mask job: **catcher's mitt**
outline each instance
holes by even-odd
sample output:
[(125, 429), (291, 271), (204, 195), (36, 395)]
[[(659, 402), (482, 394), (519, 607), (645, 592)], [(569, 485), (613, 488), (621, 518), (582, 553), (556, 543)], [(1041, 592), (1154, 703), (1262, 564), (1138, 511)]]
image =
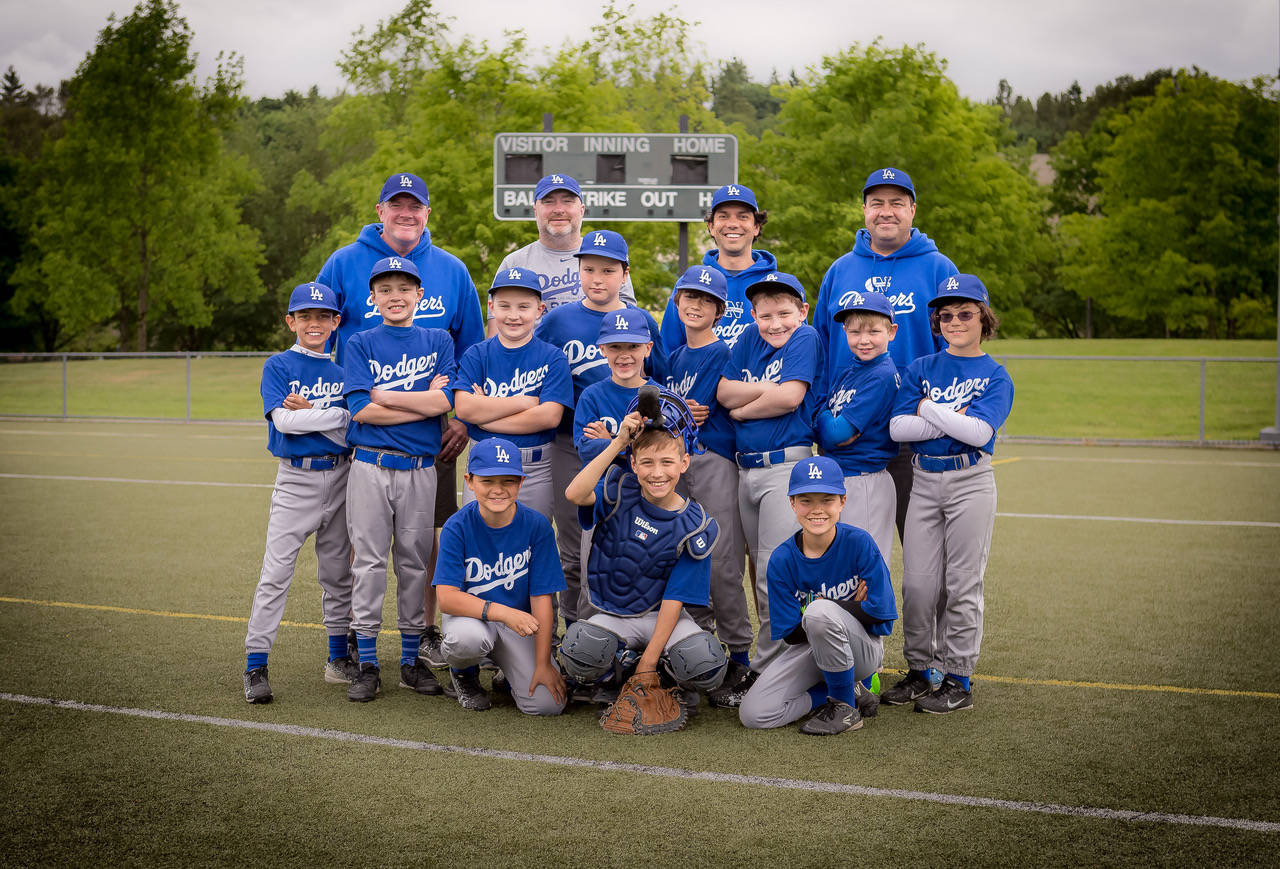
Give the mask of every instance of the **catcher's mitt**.
[(634, 675), (624, 685), (614, 703), (609, 706), (600, 720), (603, 728), (609, 732), (632, 735), (651, 735), (681, 730), (687, 722), (687, 711), (680, 706), (671, 690), (661, 686), (659, 674), (653, 671)]

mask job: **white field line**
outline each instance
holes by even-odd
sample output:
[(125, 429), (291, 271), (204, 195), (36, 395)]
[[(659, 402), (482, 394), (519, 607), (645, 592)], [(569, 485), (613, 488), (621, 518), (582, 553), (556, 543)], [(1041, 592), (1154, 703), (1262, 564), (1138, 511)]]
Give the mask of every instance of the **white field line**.
[(1139, 523), (1200, 526), (1239, 527), (1280, 528), (1280, 522), (1247, 521), (1243, 520), (1198, 520), (1113, 516), (1057, 514), (1031, 513), (1013, 513), (997, 512), (996, 517), (1004, 518), (1065, 520), (1088, 521), (1105, 521)]
[[(88, 436), (115, 437), (131, 439), (152, 438), (171, 438), (173, 433), (139, 432), (122, 432), (90, 431), (59, 429), (0, 429), (0, 435), (27, 436), (45, 437), (50, 436)], [(216, 440), (261, 441), (261, 435), (256, 432), (252, 434), (229, 435), (195, 434), (183, 433), (181, 437), (185, 440), (192, 439)]]
[(270, 489), (274, 488), (273, 484), (251, 483), (235, 483), (212, 481), (196, 481), (162, 480), (62, 475), (49, 475), (0, 473), (0, 478), (13, 479), (47, 480), (91, 482), (132, 483), (163, 485), (178, 485), (245, 488), (261, 488)]
[(743, 785), (874, 798), (904, 799), (909, 801), (1128, 822), (1140, 822), (1228, 828), (1265, 833), (1280, 833), (1280, 823), (1248, 819), (1150, 812), (988, 798), (797, 779), (692, 770), (660, 766), (440, 744), (373, 736), (345, 731), (96, 704), (0, 692), (1, 700), (32, 705), (249, 730), (410, 750), (466, 755), (473, 757), (589, 769), (604, 772), (624, 773), (720, 784)]
[(1219, 462), (1211, 461), (1156, 459), (1129, 458), (1115, 457), (1109, 458), (1025, 455), (1016, 457), (1026, 461), (1038, 461), (1057, 462), (1125, 464), (1186, 466), (1228, 467), (1280, 469), (1280, 462), (1223, 461)]

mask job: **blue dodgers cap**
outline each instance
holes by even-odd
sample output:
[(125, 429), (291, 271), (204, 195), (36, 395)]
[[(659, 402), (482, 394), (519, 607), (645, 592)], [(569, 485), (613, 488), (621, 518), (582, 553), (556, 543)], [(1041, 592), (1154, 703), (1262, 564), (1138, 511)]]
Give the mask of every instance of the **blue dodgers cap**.
[(841, 308), (834, 313), (833, 318), (836, 322), (842, 322), (849, 314), (857, 312), (867, 312), (879, 314), (894, 320), (894, 311), (892, 302), (882, 293), (874, 291), (853, 291), (845, 297)]
[(653, 340), (643, 313), (638, 308), (625, 308), (617, 311), (606, 313), (602, 319), (596, 344), (623, 343), (645, 344)]
[(754, 299), (755, 295), (765, 291), (774, 292), (787, 291), (797, 296), (803, 302), (807, 302), (807, 297), (805, 289), (797, 278), (790, 274), (779, 272), (771, 272), (747, 287), (745, 291), (748, 300)]
[(291, 313), (305, 309), (321, 309), (341, 313), (334, 291), (328, 286), (314, 282), (310, 282), (296, 286), (291, 294), (287, 311)]
[(760, 211), (753, 190), (742, 185), (729, 184), (721, 187), (714, 192), (710, 211), (714, 211), (720, 205), (731, 202), (737, 202), (745, 204), (751, 207), (753, 211)]
[(520, 288), (528, 290), (540, 296), (542, 291), (538, 274), (530, 270), (516, 267), (505, 269), (500, 269), (496, 275), (489, 290), (490, 295), (500, 288)]
[(820, 493), (842, 495), (846, 495), (843, 472), (835, 460), (827, 456), (816, 456), (799, 461), (792, 469), (789, 480), (788, 496), (810, 493)]
[(728, 303), (727, 281), (725, 275), (717, 269), (703, 265), (696, 265), (687, 269), (676, 282), (674, 292), (682, 290), (694, 290), (714, 297), (722, 302)]
[(421, 286), (421, 278), (418, 268), (410, 259), (402, 257), (385, 257), (376, 262), (371, 271), (369, 281), (371, 286), (375, 279), (384, 274), (395, 273), (405, 274), (411, 276)]
[(384, 203), (399, 193), (406, 193), (412, 195), (425, 205), (429, 206), (429, 195), (427, 185), (419, 176), (409, 173), (396, 173), (388, 177), (382, 188), (378, 204)]
[(522, 465), (521, 450), (510, 441), (503, 438), (491, 437), (477, 442), (470, 447), (467, 468), (468, 473), (477, 476), (525, 476)]
[(542, 177), (536, 185), (534, 197), (535, 201), (542, 199), (550, 193), (559, 190), (564, 190), (570, 192), (581, 199), (581, 189), (578, 181), (569, 175), (561, 174), (553, 174)]
[(607, 230), (596, 230), (588, 233), (584, 236), (580, 249), (574, 256), (595, 255), (615, 259), (625, 264), (629, 263), (629, 252), (627, 244), (622, 235), (616, 232)]
[(901, 170), (891, 167), (873, 171), (868, 177), (862, 192), (863, 198), (865, 202), (868, 191), (876, 187), (888, 185), (898, 187), (905, 190), (911, 195), (912, 201), (916, 201), (916, 195), (912, 181), (909, 175)]
[(957, 274), (947, 278), (938, 285), (936, 297), (928, 302), (928, 307), (935, 308), (961, 300), (969, 300), (989, 305), (989, 294), (984, 284), (976, 276), (969, 274)]

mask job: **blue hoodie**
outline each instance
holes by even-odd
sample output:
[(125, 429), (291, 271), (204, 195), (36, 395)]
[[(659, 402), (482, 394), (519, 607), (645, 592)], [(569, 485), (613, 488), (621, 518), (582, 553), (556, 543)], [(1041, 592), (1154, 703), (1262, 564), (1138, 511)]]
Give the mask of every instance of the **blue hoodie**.
[(889, 345), (889, 353), (900, 371), (917, 358), (933, 354), (945, 348), (945, 343), (930, 331), (928, 302), (935, 297), (938, 284), (947, 277), (958, 273), (956, 266), (938, 251), (936, 244), (914, 227), (907, 242), (890, 256), (881, 256), (871, 248), (869, 231), (858, 229), (853, 250), (835, 261), (824, 276), (813, 312), (812, 322), (822, 341), (825, 362), (822, 395), (837, 374), (852, 366), (853, 358), (841, 325), (832, 318), (843, 306), (843, 300), (850, 291), (879, 291), (893, 302), (897, 335)]
[[(484, 327), (476, 289), (464, 264), (455, 256), (432, 244), (429, 230), (425, 230), (418, 244), (406, 257), (416, 265), (422, 277), (424, 295), (414, 314), (414, 324), (426, 328), (437, 328), (447, 330), (453, 339), (456, 364), (468, 348), (484, 339)], [(343, 317), (336, 335), (337, 363), (343, 365), (342, 350), (351, 335), (382, 324), (382, 318), (373, 304), (369, 286), (370, 273), (375, 263), (382, 258), (400, 256), (382, 239), (383, 224), (364, 225), (356, 242), (338, 249), (327, 260), (315, 281), (334, 289)]]
[[(769, 273), (778, 270), (776, 258), (770, 252), (761, 250), (753, 251), (753, 264), (738, 273), (731, 273), (718, 264), (718, 250), (713, 249), (704, 254), (703, 265), (715, 268), (726, 276), (729, 297), (725, 314), (713, 330), (716, 337), (723, 340), (731, 350), (742, 333), (754, 325), (751, 305), (744, 294), (746, 288)], [(660, 337), (668, 355), (687, 343), (684, 328), (677, 312), (673, 292), (667, 303), (661, 322)]]

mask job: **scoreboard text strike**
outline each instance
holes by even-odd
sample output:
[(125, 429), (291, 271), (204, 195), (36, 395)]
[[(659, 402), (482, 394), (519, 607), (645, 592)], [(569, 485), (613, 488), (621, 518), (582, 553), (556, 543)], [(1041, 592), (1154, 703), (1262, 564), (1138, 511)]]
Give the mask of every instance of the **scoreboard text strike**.
[(501, 220), (532, 220), (534, 187), (544, 175), (559, 173), (571, 176), (580, 183), (588, 221), (700, 221), (718, 187), (737, 182), (737, 137), (728, 134), (662, 133), (498, 133), (494, 140), (494, 215)]

